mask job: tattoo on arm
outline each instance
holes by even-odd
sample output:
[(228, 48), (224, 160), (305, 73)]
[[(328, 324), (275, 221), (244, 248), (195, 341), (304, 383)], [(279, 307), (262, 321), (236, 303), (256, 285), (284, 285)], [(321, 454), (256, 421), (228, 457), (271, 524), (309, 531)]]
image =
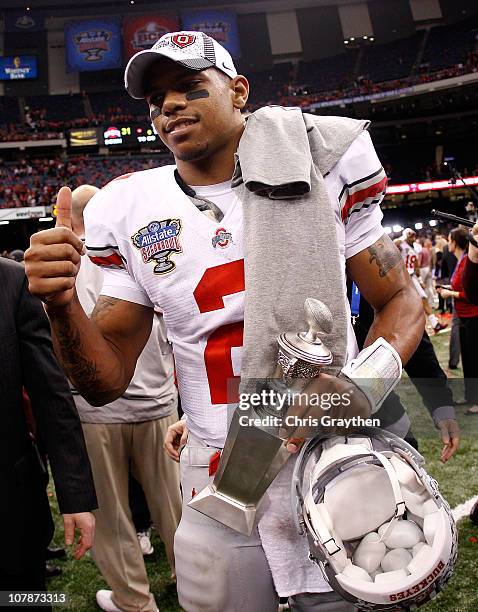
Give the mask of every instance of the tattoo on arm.
[(78, 389), (94, 389), (99, 383), (98, 372), (96, 363), (88, 359), (85, 353), (82, 343), (81, 335), (77, 327), (69, 319), (65, 319), (62, 323), (56, 330), (56, 339), (60, 352), (59, 357), (63, 367), (74, 386)]
[[(74, 322), (72, 322), (66, 317), (56, 329), (56, 341), (60, 350), (60, 359), (65, 370), (74, 386), (82, 392), (88, 392), (88, 390), (97, 390), (101, 385), (101, 379), (96, 362), (88, 358), (81, 334)], [(112, 307), (120, 300), (105, 296), (100, 296), (90, 318), (94, 321), (98, 321), (102, 316), (107, 316)]]
[(383, 236), (367, 249), (369, 254), (369, 263), (375, 262), (378, 267), (378, 271), (380, 278), (385, 277), (389, 271), (397, 265), (402, 260), (401, 255), (397, 248), (388, 236)]
[(94, 321), (98, 320), (108, 313), (109, 310), (113, 307), (120, 301), (118, 298), (114, 298), (106, 296), (100, 296), (95, 306), (90, 318)]

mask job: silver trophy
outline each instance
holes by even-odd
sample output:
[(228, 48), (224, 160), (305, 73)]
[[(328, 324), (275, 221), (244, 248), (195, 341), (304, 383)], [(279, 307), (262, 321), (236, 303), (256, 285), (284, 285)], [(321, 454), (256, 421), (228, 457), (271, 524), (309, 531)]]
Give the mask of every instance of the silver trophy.
[[(188, 505), (198, 511), (245, 535), (250, 535), (256, 523), (259, 505), (266, 491), (290, 456), (280, 435), (281, 425), (291, 404), (285, 402), (280, 410), (272, 401), (256, 407), (250, 406), (246, 411), (237, 409), (234, 413), (216, 474), (212, 483), (197, 494)], [(331, 332), (333, 324), (332, 316), (327, 306), (318, 300), (309, 298), (305, 302), (306, 319), (309, 327), (308, 332), (289, 332), (281, 334), (278, 339), (278, 365), (273, 377), (261, 385), (274, 394), (292, 394), (302, 391), (310, 379), (318, 375), (321, 367), (332, 363), (332, 354), (319, 337)], [(251, 420), (257, 420), (258, 425), (251, 425)]]

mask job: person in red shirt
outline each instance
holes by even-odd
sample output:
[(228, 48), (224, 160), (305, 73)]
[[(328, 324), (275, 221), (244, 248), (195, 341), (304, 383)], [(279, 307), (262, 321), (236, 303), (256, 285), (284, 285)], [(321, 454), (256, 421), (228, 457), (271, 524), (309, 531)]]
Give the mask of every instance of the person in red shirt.
[(451, 288), (441, 288), (437, 289), (445, 300), (448, 296), (453, 298), (456, 311), (460, 321), (460, 332), (461, 354), (463, 368), (465, 388), (465, 400), (471, 405), (465, 413), (470, 414), (478, 414), (478, 360), (476, 356), (475, 349), (478, 343), (478, 306), (468, 300), (464, 290), (463, 281), (463, 273), (468, 260), (468, 250), (469, 236), (468, 231), (463, 228), (456, 228), (450, 232), (448, 241), (449, 251), (457, 257), (458, 262), (451, 279)]
[(465, 295), (469, 302), (478, 306), (478, 226), (477, 222), (472, 229), (469, 238), (470, 243), (469, 246), (468, 255), (464, 267), (462, 281)]
[[(467, 299), (473, 304), (478, 305), (478, 227), (478, 223), (476, 223), (472, 229), (469, 237), (470, 243), (467, 257), (464, 266), (462, 279), (464, 292)], [(470, 513), (470, 520), (478, 526), (478, 500), (474, 505)]]

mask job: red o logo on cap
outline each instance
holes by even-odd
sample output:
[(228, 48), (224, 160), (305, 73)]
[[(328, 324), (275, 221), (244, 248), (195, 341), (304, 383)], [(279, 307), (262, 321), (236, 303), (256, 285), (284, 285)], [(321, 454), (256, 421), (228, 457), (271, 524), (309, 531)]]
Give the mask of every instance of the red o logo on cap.
[(175, 34), (175, 35), (171, 37), (171, 41), (177, 46), (182, 49), (194, 43), (196, 39), (196, 36), (188, 34)]

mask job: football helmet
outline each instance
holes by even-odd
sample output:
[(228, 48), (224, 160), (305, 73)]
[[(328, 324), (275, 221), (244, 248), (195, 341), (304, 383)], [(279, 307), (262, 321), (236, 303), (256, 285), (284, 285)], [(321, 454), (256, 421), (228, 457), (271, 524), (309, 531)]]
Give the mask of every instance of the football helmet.
[(432, 599), (445, 585), (451, 576), (457, 555), (457, 531), (449, 506), (438, 490), (437, 482), (424, 470), (424, 458), (405, 441), (392, 433), (376, 428), (366, 428), (345, 437), (316, 436), (305, 443), (295, 465), (292, 488), (293, 511), (299, 532), (308, 538), (311, 560), (318, 564), (332, 589), (361, 610), (405, 610), (414, 609)]

